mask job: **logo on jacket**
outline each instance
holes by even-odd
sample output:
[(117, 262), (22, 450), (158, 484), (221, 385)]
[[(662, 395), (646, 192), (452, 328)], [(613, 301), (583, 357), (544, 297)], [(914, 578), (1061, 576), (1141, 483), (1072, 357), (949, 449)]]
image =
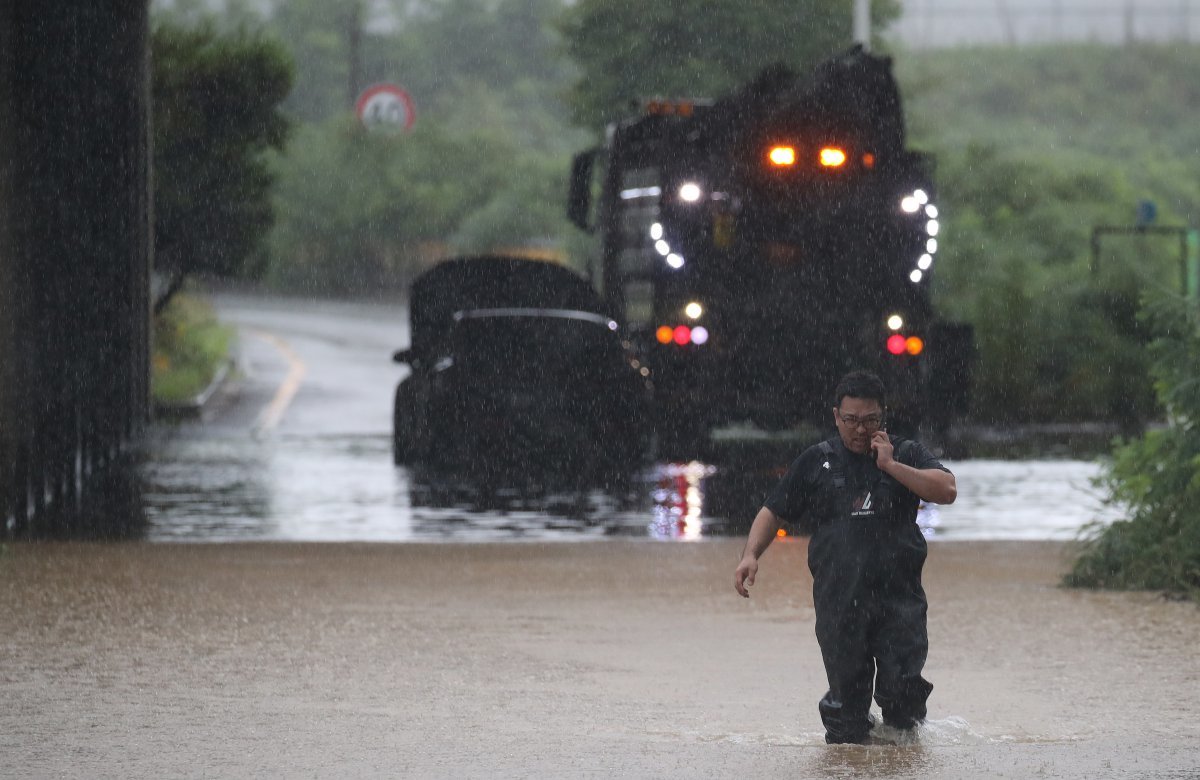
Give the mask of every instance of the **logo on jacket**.
[(852, 503), (850, 516), (854, 517), (869, 516), (875, 514), (872, 504), (872, 492), (868, 490), (865, 494), (857, 498)]

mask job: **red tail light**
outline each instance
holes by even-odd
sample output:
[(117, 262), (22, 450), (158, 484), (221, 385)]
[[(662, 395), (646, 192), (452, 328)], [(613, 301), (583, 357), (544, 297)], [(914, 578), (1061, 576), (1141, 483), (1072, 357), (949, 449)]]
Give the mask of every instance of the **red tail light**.
[(897, 356), (907, 354), (915, 356), (921, 354), (925, 346), (923, 339), (915, 335), (906, 337), (898, 333), (893, 333), (886, 341), (886, 348), (889, 353)]
[(673, 345), (684, 346), (691, 345), (700, 346), (706, 344), (711, 336), (710, 332), (703, 326), (674, 325), (664, 324), (655, 329), (655, 337), (657, 342), (663, 345)]

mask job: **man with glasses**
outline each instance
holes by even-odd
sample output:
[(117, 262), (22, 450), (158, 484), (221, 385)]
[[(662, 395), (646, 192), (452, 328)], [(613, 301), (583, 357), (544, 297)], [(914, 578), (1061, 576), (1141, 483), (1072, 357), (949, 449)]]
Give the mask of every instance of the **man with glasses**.
[(927, 545), (915, 519), (920, 501), (951, 504), (957, 496), (955, 477), (921, 443), (889, 435), (884, 431), (885, 389), (878, 376), (858, 370), (843, 377), (836, 388), (833, 418), (839, 435), (804, 450), (770, 495), (752, 523), (743, 557), (735, 572), (734, 588), (745, 598), (756, 577), (759, 559), (776, 537), (783, 521), (804, 522), (813, 530), (807, 557), (813, 580), (816, 631), (830, 687), (818, 705), (829, 743), (866, 743), (875, 722), (870, 713), (871, 695), (881, 707), (884, 724), (911, 736), (916, 725), (926, 717), (926, 701), (933, 686), (921, 676), (928, 649), (926, 622), (927, 603), (920, 579)]

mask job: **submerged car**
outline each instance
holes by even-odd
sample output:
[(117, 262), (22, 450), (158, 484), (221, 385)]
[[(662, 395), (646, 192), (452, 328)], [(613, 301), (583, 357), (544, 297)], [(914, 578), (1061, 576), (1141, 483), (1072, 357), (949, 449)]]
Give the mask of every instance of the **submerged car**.
[(396, 361), (409, 364), (413, 371), (397, 387), (394, 411), (394, 455), (397, 464), (417, 464), (469, 480), (513, 482), (551, 478), (599, 482), (639, 466), (648, 448), (648, 373), (622, 342), (616, 322), (601, 312), (600, 302), (586, 280), (565, 267), (545, 262), (485, 256), (446, 261), (415, 281), (411, 297), (412, 346), (395, 354)]

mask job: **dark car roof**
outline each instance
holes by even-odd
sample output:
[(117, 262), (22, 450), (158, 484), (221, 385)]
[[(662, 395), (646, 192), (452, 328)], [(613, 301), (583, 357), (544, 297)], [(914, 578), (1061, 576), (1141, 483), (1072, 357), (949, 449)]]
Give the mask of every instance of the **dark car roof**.
[(587, 279), (567, 267), (548, 262), (501, 256), (481, 256), (455, 259), (444, 261), (416, 279), (412, 285), (410, 297), (410, 318), (413, 350), (429, 350), (451, 330), (457, 313), (478, 309), (546, 309), (569, 310), (603, 314), (603, 307), (600, 299)]
[(532, 319), (559, 319), (583, 321), (607, 327), (616, 331), (616, 322), (609, 317), (591, 312), (569, 309), (545, 308), (521, 308), (506, 307), (498, 308), (469, 309), (456, 312), (453, 317), (456, 322), (464, 320), (513, 318)]

